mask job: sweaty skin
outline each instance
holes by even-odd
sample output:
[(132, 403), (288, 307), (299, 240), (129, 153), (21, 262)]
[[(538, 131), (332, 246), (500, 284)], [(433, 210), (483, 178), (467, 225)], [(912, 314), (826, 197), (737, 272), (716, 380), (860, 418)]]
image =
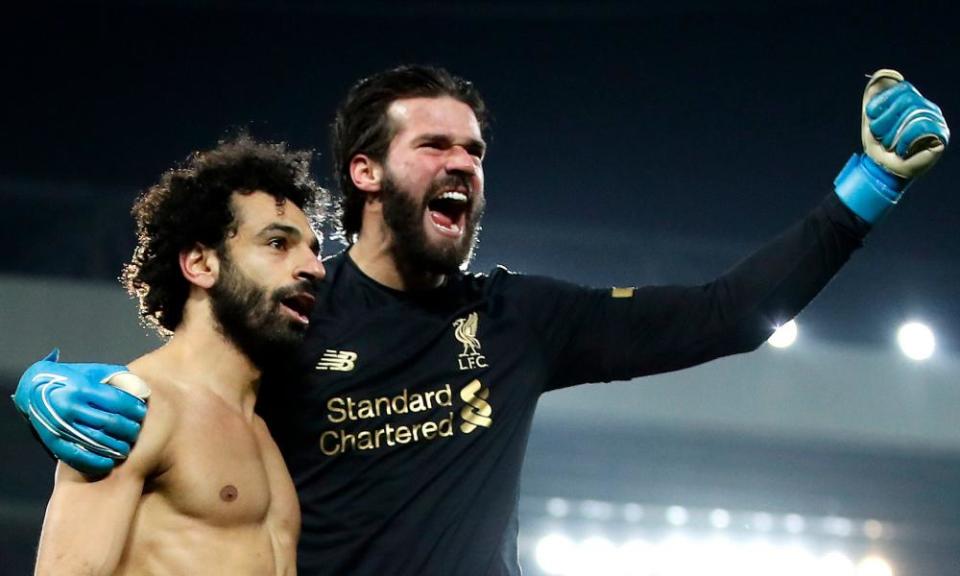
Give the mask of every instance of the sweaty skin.
[[(103, 479), (88, 479), (64, 464), (59, 465), (41, 536), (36, 573), (40, 575), (190, 575), (221, 574), (235, 576), (292, 575), (296, 574), (296, 548), (300, 527), (300, 510), (295, 488), (278, 449), (261, 418), (254, 412), (260, 380), (259, 368), (216, 327), (207, 289), (214, 282), (222, 263), (211, 249), (199, 246), (181, 254), (181, 267), (202, 289), (194, 286), (185, 307), (184, 319), (167, 344), (129, 364), (130, 371), (144, 380), (151, 389), (149, 413), (130, 456)], [(304, 213), (288, 202), (279, 209), (274, 198), (261, 192), (233, 198), (239, 227), (226, 241), (236, 267), (260, 286), (275, 289), (306, 278), (322, 279), (323, 269), (317, 258), (319, 247)], [(293, 325), (302, 321), (299, 313), (280, 304), (275, 311)]]
[(54, 574), (181, 575), (185, 574), (278, 575), (295, 574), (300, 515), (295, 489), (277, 448), (261, 418), (251, 410), (241, 412), (201, 382), (179, 381), (170, 377), (169, 355), (162, 349), (131, 363), (131, 370), (146, 381), (152, 389), (151, 407), (139, 440), (128, 459), (101, 481), (91, 481), (60, 463), (41, 538), (37, 574)]

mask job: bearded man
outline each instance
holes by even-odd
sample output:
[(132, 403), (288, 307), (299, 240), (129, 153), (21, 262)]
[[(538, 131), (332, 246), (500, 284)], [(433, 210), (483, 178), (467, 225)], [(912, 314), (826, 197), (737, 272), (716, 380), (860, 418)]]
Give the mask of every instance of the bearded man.
[[(254, 413), (261, 370), (291, 359), (306, 333), (316, 285), (325, 272), (318, 258), (319, 243), (307, 214), (315, 214), (323, 191), (308, 177), (308, 156), (244, 137), (192, 157), (186, 166), (166, 172), (159, 184), (145, 191), (134, 207), (140, 241), (122, 276), (130, 292), (140, 298), (140, 315), (169, 339), (162, 347), (130, 362), (129, 373), (104, 374), (105, 380), (125, 380), (124, 388), (144, 399), (149, 394), (151, 408), (134, 449), (112, 439), (107, 448), (130, 453), (123, 463), (96, 481), (60, 463), (40, 539), (36, 574), (49, 575), (176, 574), (295, 575), (300, 515), (296, 492), (282, 458), (262, 419)], [(119, 435), (136, 433), (132, 424), (93, 413), (90, 407), (73, 431), (81, 436), (123, 428)], [(53, 381), (44, 394), (57, 394)]]
[[(517, 275), (499, 267), (488, 275), (463, 273), (474, 245), (485, 201), (484, 172), (486, 108), (474, 86), (435, 68), (408, 66), (383, 72), (355, 84), (337, 114), (332, 137), (336, 177), (343, 196), (341, 230), (350, 248), (326, 261), (327, 271), (296, 368), (301, 376), (264, 389), (260, 410), (280, 446), (297, 486), (303, 518), (298, 567), (307, 574), (364, 575), (519, 575), (517, 552), (519, 477), (533, 413), (541, 393), (581, 383), (620, 380), (683, 368), (759, 347), (780, 324), (795, 316), (831, 279), (914, 178), (934, 164), (950, 136), (941, 112), (894, 71), (881, 70), (870, 79), (861, 107), (865, 153), (852, 156), (821, 203), (808, 216), (716, 280), (703, 285), (591, 289), (548, 278)], [(45, 432), (35, 416), (33, 425), (58, 457), (92, 472), (110, 469), (115, 459), (97, 453), (99, 443), (75, 443)], [(77, 400), (89, 397), (103, 388), (75, 370), (67, 381)], [(22, 379), (17, 404), (29, 414), (36, 366)], [(71, 368), (41, 363), (42, 370), (59, 375)], [(58, 413), (69, 412), (70, 400), (51, 404)]]

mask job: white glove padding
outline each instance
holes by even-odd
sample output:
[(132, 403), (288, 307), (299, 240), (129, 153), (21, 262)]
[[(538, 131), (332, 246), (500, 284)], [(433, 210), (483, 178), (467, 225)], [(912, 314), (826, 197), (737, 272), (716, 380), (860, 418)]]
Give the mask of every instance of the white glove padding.
[(863, 94), (861, 136), (865, 153), (878, 164), (894, 175), (909, 179), (920, 175), (934, 165), (944, 151), (949, 138), (949, 131), (940, 107), (926, 99), (895, 70), (880, 69), (871, 76)]
[(133, 395), (140, 399), (145, 401), (149, 398), (151, 391), (148, 385), (142, 379), (130, 372), (120, 372), (110, 377), (106, 382), (108, 384)]

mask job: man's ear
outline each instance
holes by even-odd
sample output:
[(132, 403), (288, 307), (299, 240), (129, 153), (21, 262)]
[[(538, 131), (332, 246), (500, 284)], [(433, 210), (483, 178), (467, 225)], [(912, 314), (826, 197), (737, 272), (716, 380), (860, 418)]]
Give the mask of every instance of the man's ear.
[(364, 154), (357, 154), (352, 158), (349, 166), (351, 179), (353, 183), (359, 190), (373, 194), (380, 192), (382, 184), (383, 172), (383, 168), (380, 163)]
[(211, 288), (216, 282), (219, 272), (219, 259), (215, 250), (196, 242), (193, 247), (180, 252), (179, 261), (182, 274), (191, 284), (206, 289)]

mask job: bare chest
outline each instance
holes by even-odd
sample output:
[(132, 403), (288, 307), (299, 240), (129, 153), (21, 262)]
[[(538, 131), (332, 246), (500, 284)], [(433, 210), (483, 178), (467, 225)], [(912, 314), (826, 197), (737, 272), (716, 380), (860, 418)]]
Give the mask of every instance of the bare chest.
[(234, 412), (213, 407), (198, 406), (179, 416), (180, 422), (169, 446), (170, 467), (147, 488), (157, 494), (177, 514), (199, 520), (212, 526), (227, 527), (265, 524), (274, 520), (285, 524), (291, 514), (298, 514), (295, 491), (280, 455), (262, 423), (251, 422)]

